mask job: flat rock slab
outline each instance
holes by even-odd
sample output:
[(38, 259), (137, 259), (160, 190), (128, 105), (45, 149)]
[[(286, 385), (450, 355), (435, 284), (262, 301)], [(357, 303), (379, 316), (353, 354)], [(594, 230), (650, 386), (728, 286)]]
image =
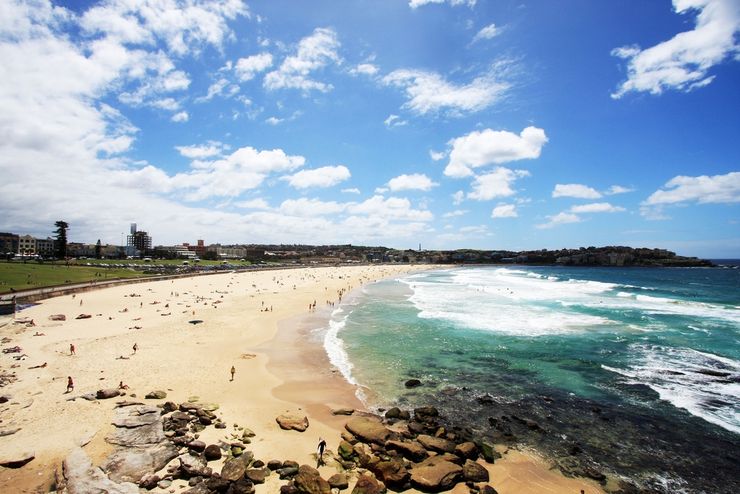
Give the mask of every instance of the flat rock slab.
[(295, 430), (300, 432), (304, 432), (309, 426), (309, 422), (306, 416), (301, 417), (296, 415), (291, 415), (285, 414), (277, 417), (276, 420), (281, 429), (286, 430)]
[(130, 448), (124, 448), (120, 449), (109, 456), (102, 468), (108, 475), (110, 479), (116, 482), (129, 482), (138, 483), (141, 478), (146, 474), (159, 471), (167, 465), (168, 462), (178, 456), (178, 450), (171, 442), (167, 441), (158, 445), (146, 449)]
[(353, 417), (346, 423), (345, 427), (350, 433), (366, 442), (370, 442), (381, 445), (384, 445), (392, 433), (381, 423), (377, 420), (367, 417)]
[(0, 466), (8, 468), (20, 468), (27, 464), (35, 458), (35, 452), (26, 452), (19, 454), (10, 456), (8, 455), (3, 455), (0, 459)]
[(120, 484), (113, 481), (99, 468), (93, 467), (91, 460), (81, 448), (75, 448), (65, 459), (63, 463), (63, 474), (65, 481), (67, 494), (85, 494), (96, 493), (119, 494), (139, 494), (139, 489), (136, 484), (125, 482)]
[(437, 492), (450, 489), (456, 484), (461, 477), (463, 471), (462, 467), (438, 457), (432, 457), (410, 469), (412, 485), (423, 492)]
[(133, 406), (118, 409), (115, 417), (113, 423), (116, 427), (112, 433), (105, 438), (108, 443), (126, 447), (137, 447), (144, 448), (162, 443), (165, 439), (161, 418), (158, 407), (144, 406)]

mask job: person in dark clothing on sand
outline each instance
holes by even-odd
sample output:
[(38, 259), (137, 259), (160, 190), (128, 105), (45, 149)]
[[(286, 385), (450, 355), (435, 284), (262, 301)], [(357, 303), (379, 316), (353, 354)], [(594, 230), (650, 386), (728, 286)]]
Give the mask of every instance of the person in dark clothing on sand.
[(323, 461), (323, 456), (326, 446), (326, 442), (323, 438), (319, 438), (319, 441), (317, 449), (317, 468), (325, 463)]
[(69, 393), (73, 391), (74, 389), (74, 384), (73, 380), (71, 376), (68, 376), (66, 393)]

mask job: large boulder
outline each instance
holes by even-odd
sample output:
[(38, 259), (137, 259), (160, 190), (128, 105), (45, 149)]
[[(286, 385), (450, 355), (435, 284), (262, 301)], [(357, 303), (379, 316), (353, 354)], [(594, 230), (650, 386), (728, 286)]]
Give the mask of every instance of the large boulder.
[(478, 454), (478, 449), (474, 442), (468, 442), (459, 444), (455, 446), (454, 454), (462, 458), (466, 458), (473, 459), (477, 458)]
[(458, 465), (437, 456), (428, 459), (412, 468), (410, 472), (412, 485), (418, 489), (425, 492), (437, 492), (451, 489), (458, 481), (461, 478), (463, 469)]
[(270, 473), (270, 470), (267, 468), (252, 468), (246, 470), (245, 474), (248, 479), (255, 484), (263, 484)]
[(489, 482), (489, 473), (487, 469), (478, 463), (469, 459), (468, 459), (463, 466), (463, 476), (466, 481), (475, 482)]
[(428, 452), (418, 441), (407, 441), (409, 442), (391, 440), (391, 441), (386, 442), (385, 448), (389, 450), (394, 450), (399, 452), (406, 458), (414, 462), (422, 461), (428, 457)]
[(380, 445), (384, 445), (391, 435), (391, 431), (387, 429), (384, 425), (377, 420), (367, 417), (353, 417), (346, 423), (345, 428), (355, 436), (366, 442), (374, 443)]
[(363, 474), (359, 476), (351, 494), (382, 494), (386, 492), (385, 486), (374, 477), (367, 474)]
[(410, 476), (402, 461), (395, 459), (388, 461), (382, 461), (373, 466), (373, 473), (387, 486), (394, 488), (403, 488), (408, 481)]
[(304, 432), (309, 426), (309, 422), (306, 416), (301, 416), (286, 414), (284, 414), (277, 417), (276, 420), (281, 429), (286, 430), (295, 430), (299, 432)]
[(301, 465), (298, 470), (297, 474), (293, 480), (293, 482), (299, 493), (306, 494), (331, 494), (331, 488), (328, 482), (320, 476), (319, 471), (308, 465)]
[(441, 453), (454, 453), (456, 445), (452, 442), (445, 439), (422, 434), (417, 437), (418, 442), (428, 450), (435, 451)]
[(155, 390), (146, 394), (145, 397), (147, 399), (164, 399), (167, 397), (167, 393), (165, 391), (161, 390)]
[(206, 477), (211, 475), (212, 469), (207, 466), (207, 462), (205, 458), (201, 456), (192, 455), (186, 453), (178, 457), (180, 464), (180, 471), (187, 477), (204, 476)]
[(206, 447), (203, 453), (207, 461), (212, 461), (219, 460), (222, 456), (221, 450), (219, 446), (215, 444), (211, 444)]
[(343, 490), (348, 488), (349, 484), (347, 476), (345, 473), (338, 473), (333, 475), (327, 480), (331, 488), (334, 489)]
[(236, 481), (244, 477), (246, 470), (246, 466), (244, 462), (239, 458), (228, 458), (224, 464), (221, 471), (221, 477), (230, 481)]
[(109, 388), (97, 390), (96, 395), (96, 399), (108, 399), (120, 396), (120, 390), (116, 388)]
[(353, 447), (353, 445), (346, 441), (342, 440), (338, 447), (338, 453), (343, 460), (348, 461), (352, 459), (355, 454)]

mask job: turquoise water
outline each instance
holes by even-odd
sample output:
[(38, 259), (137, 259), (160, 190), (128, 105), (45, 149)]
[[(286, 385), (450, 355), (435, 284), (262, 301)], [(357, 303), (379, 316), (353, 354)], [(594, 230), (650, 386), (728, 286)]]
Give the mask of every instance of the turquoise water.
[[(331, 359), (349, 380), (359, 385), (369, 406), (428, 404), (429, 400), (470, 421), (491, 410), (476, 405), (481, 402), (512, 408), (546, 422), (563, 437), (580, 433), (571, 426), (582, 419), (582, 410), (601, 408), (614, 416), (612, 433), (630, 437), (637, 443), (665, 427), (665, 444), (680, 442), (681, 428), (690, 429), (692, 437), (711, 449), (716, 446), (705, 438), (729, 442), (735, 456), (740, 442), (740, 269), (671, 268), (583, 268), (517, 267), (473, 267), (428, 272), (369, 285), (334, 313), (325, 343)], [(425, 385), (412, 391), (404, 388), (405, 379), (420, 378)], [(593, 424), (606, 442), (612, 440), (603, 421)], [(532, 397), (555, 397), (546, 411)], [(666, 458), (676, 453), (667, 445)], [(724, 443), (715, 445), (720, 449), (729, 447)]]

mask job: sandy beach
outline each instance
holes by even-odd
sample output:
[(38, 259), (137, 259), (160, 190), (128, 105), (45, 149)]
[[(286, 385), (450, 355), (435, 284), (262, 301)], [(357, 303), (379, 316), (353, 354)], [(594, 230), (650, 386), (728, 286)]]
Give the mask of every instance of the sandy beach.
[[(114, 400), (88, 401), (79, 396), (105, 388), (117, 388), (120, 382), (127, 384), (126, 396), (155, 405), (166, 400), (144, 400), (144, 395), (153, 390), (165, 390), (168, 402), (194, 401), (219, 404), (216, 414), (229, 426), (225, 430), (207, 428), (199, 438), (209, 444), (229, 438), (236, 425), (249, 428), (256, 434), (248, 448), (261, 460), (280, 459), (315, 465), (315, 448), (320, 437), (327, 439), (329, 450), (336, 451), (346, 417), (331, 415), (332, 408), (364, 409), (354, 390), (330, 364), (319, 342), (309, 336), (326, 318), (327, 302), (340, 303), (339, 297), (365, 283), (418, 270), (419, 266), (400, 265), (310, 268), (222, 274), (120, 286), (47, 299), (17, 315), (34, 321), (35, 326), (14, 323), (11, 317), (0, 318), (2, 348), (20, 346), (22, 352), (0, 355), (1, 372), (15, 374), (17, 380), (0, 389), (9, 401), (0, 405), (0, 431), (20, 430), (0, 438), (0, 456), (8, 458), (32, 451), (36, 458), (20, 469), (0, 468), (0, 492), (48, 492), (53, 483), (54, 473), (70, 450), (81, 444), (94, 462), (101, 461), (112, 449), (103, 438), (110, 432)], [(598, 493), (604, 490), (595, 482), (564, 477), (534, 454), (512, 450), (493, 465), (487, 465), (493, 486), (501, 493)], [(303, 433), (281, 430), (274, 419), (282, 413), (306, 415), (311, 426)], [(277, 492), (283, 483), (273, 474), (256, 492)], [(157, 488), (150, 492), (174, 492), (187, 483), (176, 481), (168, 491)], [(319, 469), (326, 479), (337, 470), (330, 464)], [(74, 380), (74, 391), (66, 393), (68, 376)], [(66, 321), (51, 321), (53, 314), (64, 314)], [(80, 313), (92, 316), (85, 319), (75, 319)], [(229, 369), (235, 369), (233, 382)]]

